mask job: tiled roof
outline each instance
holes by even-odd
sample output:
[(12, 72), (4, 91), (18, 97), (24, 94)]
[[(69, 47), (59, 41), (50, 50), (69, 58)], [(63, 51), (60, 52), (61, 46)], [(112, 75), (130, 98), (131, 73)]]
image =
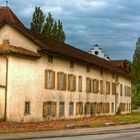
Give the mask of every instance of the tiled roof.
[(113, 65), (113, 66), (122, 70), (126, 72), (130, 72), (130, 64), (129, 64), (124, 60), (113, 60), (109, 62)]
[(1, 9), (0, 7), (0, 29), (3, 25), (8, 24), (15, 28), (20, 32), (30, 39), (40, 47), (40, 51), (53, 53), (54, 54), (58, 55), (62, 57), (67, 57), (78, 61), (83, 62), (87, 64), (93, 65), (109, 70), (113, 72), (116, 72), (127, 76), (127, 73), (122, 72), (122, 70), (118, 70), (120, 69), (114, 67), (110, 62), (106, 60), (93, 55), (79, 49), (64, 43), (58, 41), (42, 35), (32, 32), (23, 25), (12, 11), (10, 8), (6, 7), (2, 7)]
[(0, 44), (0, 54), (15, 54), (28, 56), (35, 57), (39, 57), (39, 55), (33, 52), (20, 47), (17, 47), (12, 45), (4, 44)]

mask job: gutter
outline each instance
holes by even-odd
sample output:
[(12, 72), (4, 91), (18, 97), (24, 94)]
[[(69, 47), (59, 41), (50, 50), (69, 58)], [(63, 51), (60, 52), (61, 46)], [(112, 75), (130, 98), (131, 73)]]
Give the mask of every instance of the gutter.
[(7, 57), (4, 53), (3, 56), (5, 58), (6, 62), (6, 79), (5, 86), (2, 87), (5, 87), (5, 101), (4, 114), (4, 121), (7, 121), (7, 96), (8, 82), (8, 66), (9, 62)]

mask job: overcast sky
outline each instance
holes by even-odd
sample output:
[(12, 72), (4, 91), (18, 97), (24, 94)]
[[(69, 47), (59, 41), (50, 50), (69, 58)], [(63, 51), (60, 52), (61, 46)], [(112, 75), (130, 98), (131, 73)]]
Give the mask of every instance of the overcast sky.
[[(63, 22), (64, 30), (67, 36), (66, 44), (67, 43), (83, 50), (88, 51), (93, 45), (97, 43), (103, 48), (107, 55), (108, 55), (113, 59), (127, 59), (132, 60), (136, 42), (140, 34), (140, 0), (9, 0), (9, 6), (26, 26), (29, 27), (31, 21), (35, 6), (40, 6), (46, 15), (47, 15), (50, 11), (55, 19), (59, 19)], [(5, 0), (1, 0), (1, 5), (5, 5)]]

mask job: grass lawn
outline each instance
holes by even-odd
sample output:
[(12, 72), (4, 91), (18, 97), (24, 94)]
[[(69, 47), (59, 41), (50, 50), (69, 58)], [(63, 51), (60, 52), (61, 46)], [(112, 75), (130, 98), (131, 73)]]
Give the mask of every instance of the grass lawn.
[(121, 115), (111, 116), (104, 116), (99, 118), (104, 119), (106, 119), (114, 121), (114, 120), (119, 121), (125, 121), (129, 123), (135, 122), (136, 121), (140, 122), (140, 112), (133, 112), (130, 114)]

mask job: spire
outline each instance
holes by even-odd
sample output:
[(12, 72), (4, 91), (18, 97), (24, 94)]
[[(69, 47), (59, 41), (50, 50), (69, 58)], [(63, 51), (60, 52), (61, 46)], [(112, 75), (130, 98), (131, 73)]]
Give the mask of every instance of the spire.
[(6, 0), (6, 7), (8, 7), (9, 2), (10, 1)]

